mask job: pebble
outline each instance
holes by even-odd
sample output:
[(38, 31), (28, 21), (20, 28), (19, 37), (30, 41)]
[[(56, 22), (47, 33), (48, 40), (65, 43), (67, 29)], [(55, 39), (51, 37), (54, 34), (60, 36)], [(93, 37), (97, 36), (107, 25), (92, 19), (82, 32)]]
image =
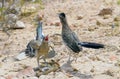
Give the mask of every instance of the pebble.
[(103, 8), (99, 13), (98, 15), (102, 16), (107, 15), (112, 15), (112, 11), (113, 12), (111, 8)]
[(77, 18), (77, 20), (81, 20), (83, 17), (83, 15), (78, 15)]
[(25, 24), (21, 21), (17, 21), (16, 24), (17, 25), (13, 28), (17, 29), (21, 29), (25, 28)]
[(28, 57), (26, 56), (25, 52), (23, 52), (21, 53), (18, 55), (17, 55), (15, 59), (19, 61), (24, 59)]
[(0, 77), (0, 79), (6, 79), (4, 77)]

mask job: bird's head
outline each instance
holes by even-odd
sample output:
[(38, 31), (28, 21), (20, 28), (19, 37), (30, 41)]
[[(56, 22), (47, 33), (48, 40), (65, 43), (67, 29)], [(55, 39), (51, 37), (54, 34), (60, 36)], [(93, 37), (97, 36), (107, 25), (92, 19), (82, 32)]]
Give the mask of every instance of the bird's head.
[(59, 16), (60, 20), (61, 19), (67, 18), (66, 17), (65, 13), (60, 13)]
[(63, 25), (67, 23), (66, 17), (65, 13), (60, 13), (59, 16), (59, 18), (62, 24)]

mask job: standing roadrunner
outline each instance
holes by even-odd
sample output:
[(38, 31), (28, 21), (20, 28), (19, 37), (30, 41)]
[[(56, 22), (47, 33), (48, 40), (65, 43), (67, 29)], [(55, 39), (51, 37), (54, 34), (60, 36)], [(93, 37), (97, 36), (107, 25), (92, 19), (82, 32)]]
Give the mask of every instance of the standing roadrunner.
[[(82, 51), (82, 45), (84, 47), (97, 49), (102, 48), (104, 48), (104, 45), (102, 44), (87, 42), (80, 42), (80, 41), (77, 36), (70, 28), (67, 22), (66, 16), (65, 13), (60, 13), (59, 15), (60, 21), (62, 25), (62, 37), (63, 41), (67, 47), (68, 47), (75, 53), (80, 53), (78, 52)], [(69, 62), (70, 60), (70, 54), (69, 56)]]

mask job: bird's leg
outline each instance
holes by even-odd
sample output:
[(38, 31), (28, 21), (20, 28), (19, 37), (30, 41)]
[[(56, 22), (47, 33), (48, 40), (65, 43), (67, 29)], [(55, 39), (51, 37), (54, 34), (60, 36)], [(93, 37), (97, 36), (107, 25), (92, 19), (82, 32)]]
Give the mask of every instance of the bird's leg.
[(68, 64), (71, 60), (71, 53), (69, 51), (69, 57), (67, 62)]
[(37, 60), (38, 68), (40, 68), (39, 59), (38, 55), (37, 57)]
[(73, 60), (73, 61), (77, 62), (77, 58), (78, 56), (77, 55), (79, 54), (75, 54)]
[(38, 68), (40, 68), (39, 60), (41, 59), (40, 56), (41, 56), (38, 52), (37, 56), (37, 60)]
[(43, 59), (46, 65), (47, 67), (48, 65), (48, 64), (46, 60), (45, 56), (43, 56)]

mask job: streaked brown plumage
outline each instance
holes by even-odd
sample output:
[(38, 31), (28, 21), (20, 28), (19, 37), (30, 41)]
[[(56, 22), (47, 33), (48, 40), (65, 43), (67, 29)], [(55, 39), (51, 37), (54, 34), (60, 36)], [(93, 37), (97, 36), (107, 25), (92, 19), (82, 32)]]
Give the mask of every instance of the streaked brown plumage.
[(41, 55), (43, 59), (46, 63), (46, 59), (49, 51), (50, 46), (48, 44), (48, 36), (47, 36), (45, 37), (44, 37), (42, 42), (41, 45), (40, 45), (38, 50), (37, 51), (37, 56), (36, 54), (37, 58), (37, 62), (39, 67), (40, 67), (39, 63), (39, 59)]

